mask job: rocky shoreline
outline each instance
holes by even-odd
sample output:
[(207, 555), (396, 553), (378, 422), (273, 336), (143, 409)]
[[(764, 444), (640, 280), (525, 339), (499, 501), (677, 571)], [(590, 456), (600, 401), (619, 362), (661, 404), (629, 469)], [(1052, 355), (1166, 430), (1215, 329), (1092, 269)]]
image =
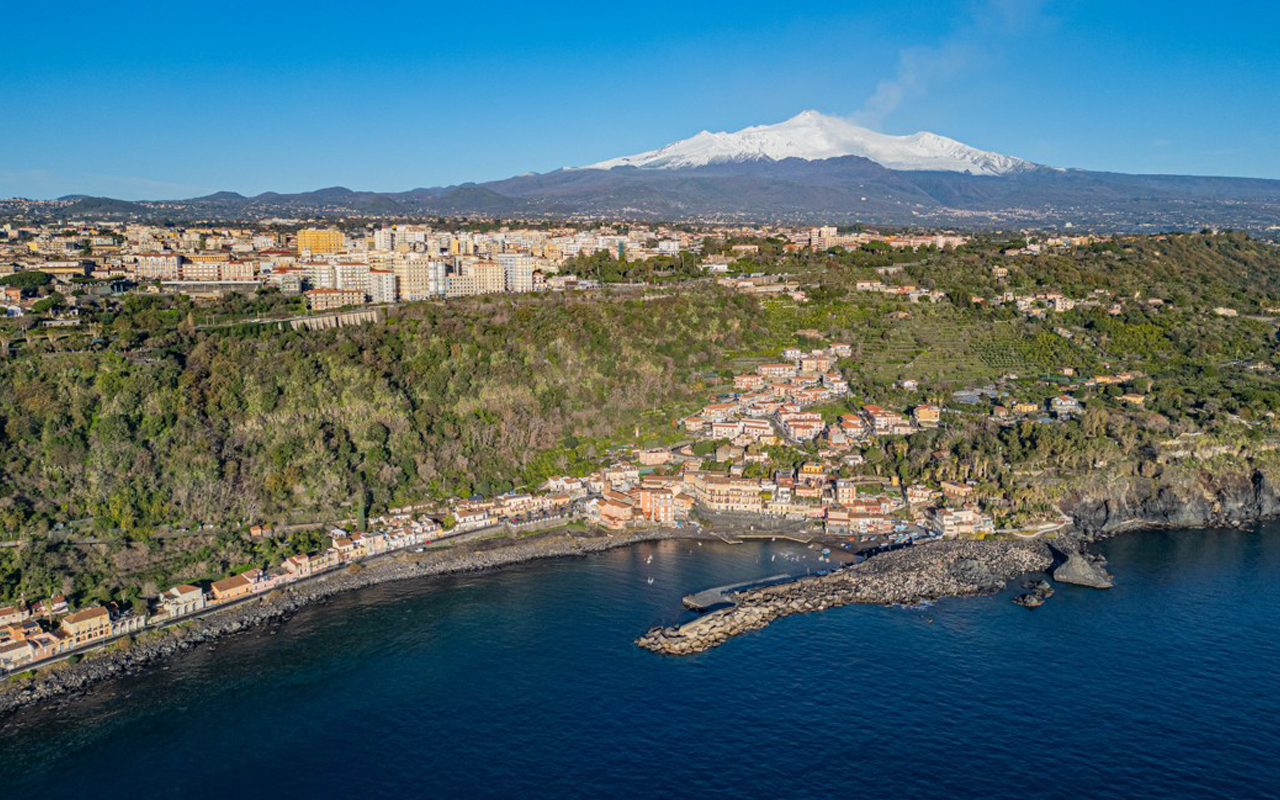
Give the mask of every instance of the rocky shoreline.
[(34, 704), (61, 704), (69, 702), (94, 685), (113, 678), (139, 672), (154, 663), (222, 637), (284, 619), (304, 607), (343, 592), (384, 583), (425, 577), (486, 571), (545, 558), (576, 557), (641, 543), (673, 539), (710, 539), (715, 538), (693, 529), (652, 528), (624, 534), (548, 534), (519, 541), (499, 540), (446, 550), (391, 554), (357, 566), (318, 577), (266, 595), (255, 601), (220, 611), (133, 640), (125, 647), (111, 647), (87, 655), (77, 663), (63, 662), (40, 669), (32, 677), (12, 676), (0, 687), (0, 717)]
[(1248, 458), (1241, 456), (1242, 468), (1214, 473), (1207, 470), (1175, 469), (1154, 464), (1141, 475), (1127, 476), (1089, 490), (1076, 491), (1063, 498), (1062, 509), (1072, 520), (1073, 525), (1064, 531), (1066, 537), (1087, 543), (1134, 530), (1181, 528), (1238, 528), (1280, 516), (1280, 476), (1272, 474), (1274, 467), (1251, 466)]
[(664, 655), (686, 655), (706, 651), (741, 633), (766, 627), (770, 622), (788, 615), (834, 608), (855, 603), (886, 604), (909, 604), (941, 598), (993, 594), (1019, 575), (1046, 570), (1055, 562), (1053, 552), (1047, 545), (1035, 542), (983, 541), (943, 541), (890, 552), (829, 575), (804, 578), (789, 583), (750, 590), (734, 595), (735, 606), (706, 614), (683, 625), (651, 629), (636, 642), (641, 647)]
[[(708, 530), (651, 528), (622, 535), (601, 533), (569, 534), (554, 532), (521, 540), (501, 539), (419, 554), (401, 553), (382, 557), (353, 570), (333, 573), (277, 591), (249, 604), (221, 611), (86, 657), (78, 663), (62, 663), (0, 683), (0, 717), (29, 705), (69, 702), (91, 686), (114, 677), (135, 673), (165, 658), (219, 638), (288, 617), (301, 608), (338, 593), (392, 581), (488, 570), (539, 559), (586, 555), (628, 545), (670, 539), (716, 539)], [(661, 653), (693, 653), (713, 647), (741, 632), (761, 628), (781, 616), (854, 603), (904, 604), (940, 598), (992, 594), (1021, 574), (1046, 570), (1055, 562), (1053, 550), (1041, 542), (943, 542), (887, 553), (837, 573), (746, 593), (737, 606), (700, 617), (684, 627), (652, 629), (637, 641), (643, 647)], [(1074, 521), (1054, 544), (1060, 552), (1055, 579), (1103, 588), (1111, 582), (1104, 563), (1086, 550), (1090, 543), (1124, 532), (1158, 528), (1237, 527), (1280, 516), (1280, 481), (1257, 468), (1228, 475), (1177, 476), (1131, 477), (1101, 492), (1083, 492), (1064, 498), (1063, 509)]]

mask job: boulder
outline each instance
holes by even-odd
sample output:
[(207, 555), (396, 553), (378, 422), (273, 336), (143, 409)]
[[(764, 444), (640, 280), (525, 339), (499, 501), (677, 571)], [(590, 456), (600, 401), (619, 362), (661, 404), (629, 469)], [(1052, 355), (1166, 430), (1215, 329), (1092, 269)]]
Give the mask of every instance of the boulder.
[(1067, 559), (1053, 570), (1053, 577), (1056, 581), (1101, 589), (1111, 588), (1114, 584), (1112, 576), (1105, 570), (1105, 560), (1092, 561), (1078, 550), (1072, 549), (1060, 553)]
[(961, 581), (984, 591), (990, 591), (997, 590), (1000, 586), (1001, 582), (986, 563), (976, 558), (963, 557), (956, 560), (952, 569), (952, 574)]

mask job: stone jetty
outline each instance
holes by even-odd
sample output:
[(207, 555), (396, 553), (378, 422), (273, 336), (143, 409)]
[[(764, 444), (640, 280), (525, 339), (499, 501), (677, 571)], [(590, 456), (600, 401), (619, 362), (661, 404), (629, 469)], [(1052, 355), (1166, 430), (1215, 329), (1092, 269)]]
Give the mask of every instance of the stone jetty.
[(708, 650), (739, 634), (764, 627), (774, 620), (791, 614), (828, 609), (855, 603), (908, 604), (941, 598), (990, 594), (999, 591), (1008, 581), (1026, 573), (1044, 571), (1055, 561), (1048, 546), (1033, 542), (942, 541), (889, 552), (833, 574), (802, 579), (785, 584), (754, 589), (734, 595), (735, 606), (709, 613), (681, 626), (652, 628), (637, 641), (638, 646), (664, 655), (686, 655)]

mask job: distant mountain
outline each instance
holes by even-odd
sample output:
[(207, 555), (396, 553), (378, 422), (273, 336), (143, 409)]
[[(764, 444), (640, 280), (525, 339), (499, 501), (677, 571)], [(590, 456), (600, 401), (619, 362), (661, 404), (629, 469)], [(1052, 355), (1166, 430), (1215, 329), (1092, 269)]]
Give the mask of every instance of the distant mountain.
[(71, 218), (82, 217), (134, 217), (141, 218), (150, 216), (154, 213), (151, 208), (143, 203), (127, 201), (112, 198), (79, 196), (76, 200), (60, 210), (62, 216)]
[(201, 197), (193, 198), (192, 202), (213, 201), (229, 201), (234, 202), (246, 200), (245, 196), (239, 193), (230, 191), (220, 191)]
[(853, 223), (966, 227), (1055, 227), (1068, 225), (1103, 230), (1189, 229), (1218, 226), (1264, 231), (1280, 230), (1280, 180), (1107, 173), (1044, 166), (1013, 156), (982, 150), (930, 132), (895, 137), (809, 110), (779, 124), (754, 126), (732, 133), (702, 133), (648, 152), (542, 174), (531, 173), (486, 183), (385, 192), (360, 191), (338, 186), (292, 194), (266, 192), (250, 198), (227, 190), (191, 200), (137, 203), (82, 197), (53, 213), (61, 217), (117, 216), (196, 220), (329, 217), (407, 217), (441, 215), (538, 218), (576, 216), (649, 219), (695, 219), (730, 222)]
[(692, 137), (640, 154), (607, 160), (586, 168), (593, 169), (610, 169), (629, 166), (645, 169), (685, 169), (713, 164), (755, 161), (779, 161), (790, 158), (812, 161), (847, 156), (861, 156), (889, 169), (908, 171), (943, 171), (982, 175), (1004, 175), (1037, 168), (1035, 164), (1018, 158), (981, 150), (933, 133), (923, 132), (902, 136), (879, 133), (809, 109), (779, 124), (754, 126), (732, 133), (703, 131)]

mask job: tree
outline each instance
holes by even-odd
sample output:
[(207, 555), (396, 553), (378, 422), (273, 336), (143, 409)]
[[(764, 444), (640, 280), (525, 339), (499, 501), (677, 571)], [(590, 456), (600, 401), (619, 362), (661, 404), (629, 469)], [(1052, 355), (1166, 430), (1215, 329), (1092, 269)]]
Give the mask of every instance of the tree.
[(26, 270), (0, 278), (0, 285), (13, 286), (26, 290), (35, 290), (48, 285), (54, 280), (48, 273), (32, 270)]
[(44, 313), (61, 308), (65, 305), (65, 299), (59, 292), (55, 292), (43, 298), (32, 305), (32, 310), (37, 313)]

